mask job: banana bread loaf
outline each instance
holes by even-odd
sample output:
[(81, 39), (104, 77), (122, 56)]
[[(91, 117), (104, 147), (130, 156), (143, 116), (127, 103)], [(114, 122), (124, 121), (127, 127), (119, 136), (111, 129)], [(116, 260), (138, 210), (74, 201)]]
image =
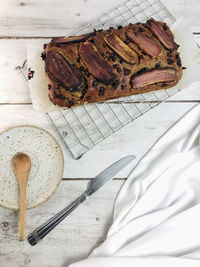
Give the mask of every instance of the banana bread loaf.
[(120, 26), (116, 29), (111, 27), (107, 30), (100, 30), (80, 36), (73, 36), (66, 38), (53, 38), (50, 43), (44, 45), (44, 50), (41, 56), (45, 62), (45, 70), (48, 80), (49, 98), (55, 104), (62, 107), (68, 107), (80, 105), (88, 103), (99, 102), (107, 100), (160, 89), (165, 89), (173, 86), (177, 84), (182, 75), (181, 61), (177, 50), (179, 46), (175, 43), (173, 35), (166, 23), (159, 22), (151, 18), (145, 23), (130, 24), (125, 27)]

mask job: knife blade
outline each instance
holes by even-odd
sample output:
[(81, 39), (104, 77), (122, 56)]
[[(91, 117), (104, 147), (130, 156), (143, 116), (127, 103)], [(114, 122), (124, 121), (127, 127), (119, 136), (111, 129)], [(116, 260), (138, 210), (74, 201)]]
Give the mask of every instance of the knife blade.
[(88, 196), (92, 195), (95, 192), (100, 188), (107, 182), (112, 178), (127, 165), (136, 158), (135, 157), (134, 155), (130, 155), (125, 157), (124, 157), (111, 165), (94, 178), (93, 178), (89, 184), (87, 191), (88, 192)]
[(57, 225), (82, 203), (84, 201), (88, 198), (99, 189), (107, 182), (110, 180), (120, 171), (132, 161), (135, 159), (135, 155), (129, 155), (117, 161), (103, 171), (94, 178), (92, 180), (89, 184), (87, 190), (78, 198), (69, 205), (46, 222), (38, 228), (31, 234), (28, 236), (28, 240), (29, 244), (33, 246), (35, 245), (42, 239)]

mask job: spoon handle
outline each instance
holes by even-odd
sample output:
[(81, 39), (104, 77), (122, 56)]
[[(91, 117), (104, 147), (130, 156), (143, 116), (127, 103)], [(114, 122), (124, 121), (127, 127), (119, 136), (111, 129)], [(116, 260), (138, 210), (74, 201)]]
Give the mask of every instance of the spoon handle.
[(26, 236), (26, 187), (22, 186), (21, 186), (19, 190), (20, 195), (19, 204), (19, 216), (18, 227), (18, 231), (19, 241), (21, 241), (25, 240)]

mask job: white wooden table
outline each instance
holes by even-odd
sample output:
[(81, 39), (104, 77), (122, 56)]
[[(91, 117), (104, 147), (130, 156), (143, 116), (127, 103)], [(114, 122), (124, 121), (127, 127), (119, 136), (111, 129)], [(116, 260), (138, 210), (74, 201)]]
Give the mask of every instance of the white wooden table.
[[(63, 180), (53, 197), (41, 206), (27, 212), (27, 232), (30, 232), (82, 193), (90, 179), (107, 166), (123, 156), (131, 153), (137, 156), (136, 164), (141, 157), (163, 133), (193, 106), (200, 101), (200, 92), (196, 90), (185, 90), (175, 95), (168, 101), (158, 106), (96, 146), (78, 161), (73, 160), (64, 147), (58, 135), (45, 115), (33, 112), (28, 88), (16, 70), (16, 66), (21, 65), (26, 55), (26, 42), (32, 42), (36, 39), (46, 42), (51, 36), (63, 36), (87, 23), (123, 1), (123, 0), (98, 1), (94, 0), (33, 0), (21, 0), (1, 0), (0, 7), (0, 131), (14, 125), (23, 124), (37, 125), (46, 129), (56, 137), (65, 151), (65, 168)], [(31, 247), (26, 241), (19, 243), (17, 239), (17, 212), (0, 208), (0, 267), (21, 266), (47, 267), (54, 266), (67, 266), (72, 262), (86, 257), (94, 247), (98, 246), (106, 238), (106, 233), (112, 221), (112, 210), (115, 198), (119, 190), (132, 167), (129, 166), (107, 185), (98, 192), (65, 220), (40, 243), (35, 247)], [(189, 21), (197, 43), (200, 47), (200, 5), (199, 0), (182, 1), (176, 0), (163, 0), (163, 2), (175, 17), (183, 17)]]

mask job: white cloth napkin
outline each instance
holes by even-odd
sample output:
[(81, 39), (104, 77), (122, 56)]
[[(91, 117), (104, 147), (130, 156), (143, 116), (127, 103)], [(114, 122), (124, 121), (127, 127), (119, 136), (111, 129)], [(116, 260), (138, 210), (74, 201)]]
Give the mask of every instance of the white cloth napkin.
[(143, 158), (132, 172), (123, 186), (116, 200), (114, 211), (113, 224), (109, 230), (107, 238), (103, 244), (93, 251), (89, 258), (80, 262), (70, 265), (70, 267), (145, 267), (149, 266), (161, 267), (177, 266), (186, 267), (200, 266), (200, 145), (199, 141), (200, 131), (200, 105), (197, 105), (189, 112), (164, 135)]

